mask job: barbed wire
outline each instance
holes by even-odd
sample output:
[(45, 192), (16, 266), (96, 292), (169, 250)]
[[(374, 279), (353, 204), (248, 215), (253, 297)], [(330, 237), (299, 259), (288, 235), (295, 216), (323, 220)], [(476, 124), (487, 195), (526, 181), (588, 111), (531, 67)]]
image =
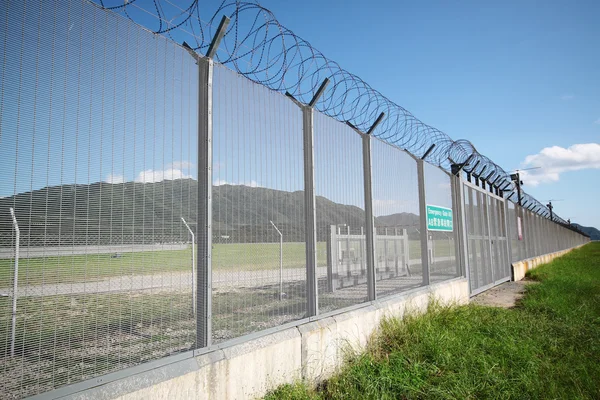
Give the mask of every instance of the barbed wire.
[[(180, 45), (184, 40), (196, 51), (205, 53), (223, 15), (228, 16), (231, 20), (215, 58), (220, 63), (229, 67), (249, 79), (281, 93), (288, 92), (306, 104), (326, 77), (331, 81), (316, 106), (317, 110), (342, 122), (350, 122), (362, 131), (367, 131), (379, 115), (384, 111), (385, 117), (373, 132), (375, 136), (418, 157), (422, 157), (431, 146), (435, 145), (425, 160), (448, 171), (452, 164), (464, 164), (464, 170), (482, 178), (500, 188), (509, 188), (514, 191), (507, 197), (515, 202), (514, 184), (509, 173), (489, 158), (478, 152), (473, 143), (464, 139), (454, 140), (447, 134), (422, 122), (407, 110), (380, 93), (359, 77), (346, 70), (280, 23), (271, 11), (257, 3), (244, 1), (224, 0), (214, 11), (201, 9), (199, 0), (183, 0), (187, 5), (179, 6), (172, 0), (88, 0), (96, 3), (103, 8), (119, 13), (156, 34), (165, 35)], [(522, 204), (531, 210), (547, 218), (551, 215), (549, 209), (529, 194), (521, 191)], [(568, 223), (554, 213), (553, 218), (562, 225)], [(143, 15), (153, 15), (156, 21), (148, 21)]]

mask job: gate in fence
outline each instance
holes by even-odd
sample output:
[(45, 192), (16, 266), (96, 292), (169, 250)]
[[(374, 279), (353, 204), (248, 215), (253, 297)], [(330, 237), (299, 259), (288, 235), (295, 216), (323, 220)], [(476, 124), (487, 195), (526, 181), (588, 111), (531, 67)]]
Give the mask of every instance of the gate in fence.
[(466, 223), (467, 253), (469, 269), (469, 277), (471, 296), (503, 282), (510, 280), (511, 274), (510, 270), (509, 247), (507, 235), (506, 200), (467, 181), (463, 181), (464, 205)]

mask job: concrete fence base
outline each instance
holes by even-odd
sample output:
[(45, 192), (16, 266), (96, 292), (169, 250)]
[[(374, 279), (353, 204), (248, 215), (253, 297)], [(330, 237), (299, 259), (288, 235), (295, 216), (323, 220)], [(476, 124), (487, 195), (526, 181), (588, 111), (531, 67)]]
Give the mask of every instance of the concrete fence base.
[(516, 262), (512, 264), (513, 281), (518, 281), (523, 279), (528, 271), (534, 269), (540, 265), (548, 263), (557, 258), (569, 252), (582, 246), (584, 246), (580, 245), (572, 248), (563, 250), (556, 252), (550, 253), (535, 257), (530, 258)]
[(67, 396), (72, 399), (100, 399), (117, 398), (125, 400), (142, 399), (247, 399), (261, 397), (270, 389), (300, 379), (316, 382), (331, 376), (340, 366), (348, 349), (359, 351), (365, 347), (369, 338), (376, 330), (384, 317), (401, 317), (407, 312), (425, 312), (431, 299), (435, 299), (442, 304), (466, 304), (469, 300), (468, 280), (457, 278), (377, 301), (356, 309), (296, 326), (237, 344), (214, 350), (200, 356), (184, 359), (136, 374), (132, 374)]

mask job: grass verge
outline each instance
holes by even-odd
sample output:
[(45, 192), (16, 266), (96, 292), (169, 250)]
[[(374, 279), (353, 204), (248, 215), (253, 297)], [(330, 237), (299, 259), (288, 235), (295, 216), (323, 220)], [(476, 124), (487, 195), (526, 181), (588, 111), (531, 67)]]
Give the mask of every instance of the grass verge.
[(266, 399), (467, 399), (492, 398), (513, 399), (544, 398), (600, 399), (600, 243), (592, 243), (531, 272), (529, 276), (541, 283), (529, 286), (524, 299), (514, 309), (501, 309), (472, 305), (456, 307), (443, 307), (433, 304), (425, 315), (385, 320), (365, 351), (350, 358), (340, 372), (315, 389), (301, 383), (283, 386), (268, 394)]

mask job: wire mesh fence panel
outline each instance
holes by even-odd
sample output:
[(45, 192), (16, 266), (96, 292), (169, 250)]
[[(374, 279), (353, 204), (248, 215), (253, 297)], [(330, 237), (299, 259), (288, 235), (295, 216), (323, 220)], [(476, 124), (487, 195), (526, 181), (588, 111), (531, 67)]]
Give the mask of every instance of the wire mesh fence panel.
[(314, 150), (317, 236), (318, 248), (324, 248), (317, 254), (317, 267), (319, 302), (320, 313), (367, 301), (367, 292), (366, 249), (365, 236), (364, 188), (362, 153), (362, 141), (358, 134), (349, 127), (320, 113), (314, 112)]
[(493, 283), (494, 279), (492, 270), (493, 260), (491, 245), (490, 226), (488, 218), (489, 208), (488, 198), (486, 194), (475, 188), (465, 185), (466, 189), (467, 215), (467, 249), (469, 260), (469, 274), (471, 290), (476, 291)]
[(416, 161), (403, 151), (380, 140), (372, 140), (372, 159), (373, 209), (376, 232), (375, 239), (376, 278), (377, 282), (376, 288), (378, 296), (383, 296), (423, 285), (422, 265), (420, 255), (420, 220), (417, 169)]
[[(194, 329), (191, 238), (181, 219), (195, 221), (194, 181), (190, 166), (196, 164), (196, 68), (188, 54), (177, 46), (87, 2), (76, 0), (61, 2), (4, 2), (0, 12), (3, 23), (0, 40), (3, 44), (0, 101), (0, 235), (0, 397), (25, 397), (192, 348), (195, 336)], [(18, 274), (14, 274), (17, 260), (16, 225), (19, 229)], [(12, 305), (16, 303), (16, 319), (12, 320)], [(10, 208), (14, 209), (16, 227), (11, 219)]]
[(520, 238), (519, 230), (520, 230), (517, 213), (516, 205), (510, 201), (507, 200), (507, 211), (508, 231), (508, 235), (510, 244), (511, 252), (510, 257), (510, 261), (513, 262), (520, 260), (520, 249), (522, 241)]
[(476, 223), (477, 210), (475, 206), (476, 199), (473, 194), (473, 189), (462, 182), (464, 195), (463, 202), (464, 202), (465, 226), (466, 233), (465, 237), (466, 243), (466, 258), (469, 268), (468, 272), (469, 284), (471, 288), (476, 287), (478, 279), (478, 270), (477, 266), (481, 263), (480, 258), (476, 250), (475, 242), (472, 236), (476, 229), (475, 223)]
[(505, 217), (505, 204), (503, 200), (497, 197), (490, 196), (491, 201), (494, 205), (494, 216), (496, 227), (495, 237), (492, 244), (496, 247), (497, 261), (494, 266), (495, 270), (494, 276), (496, 282), (503, 281), (511, 278), (509, 249), (507, 229), (507, 221)]
[(455, 242), (456, 238), (454, 226), (454, 220), (458, 217), (454, 211), (452, 195), (451, 178), (446, 172), (430, 164), (424, 163), (425, 192), (428, 228), (428, 247), (430, 282), (440, 281), (459, 276), (460, 271), (455, 252)]
[(304, 317), (306, 310), (306, 265), (305, 246), (302, 115), (300, 109), (289, 99), (241, 76), (221, 65), (215, 64), (214, 76), (213, 203), (213, 254), (212, 269), (213, 291), (213, 342), (219, 342)]
[(533, 213), (527, 209), (525, 213), (526, 218), (525, 219), (525, 223), (527, 239), (527, 258), (531, 258), (535, 256), (536, 252), (535, 241), (535, 236), (533, 220)]
[[(140, 2), (126, 1), (113, 6), (118, 15), (86, 0), (3, 2), (0, 11), (0, 327), (0, 398), (23, 398), (198, 347), (210, 340), (197, 341), (196, 327), (207, 321), (214, 344), (307, 317), (307, 270), (305, 205), (303, 111), (282, 93), (289, 89), (302, 101), (312, 97), (323, 73), (335, 71), (314, 112), (317, 280), (320, 313), (367, 302), (367, 258), (364, 169), (366, 141), (342, 121), (350, 120), (362, 129), (373, 125), (372, 116), (383, 110), (388, 115), (372, 133), (388, 142), (410, 141), (413, 152), (427, 146), (431, 138), (453, 145), (438, 146), (428, 157), (445, 167), (451, 152), (473, 154), (480, 168), (496, 168), (503, 184), (511, 177), (465, 142), (455, 142), (440, 131), (424, 136), (421, 122), (330, 61), (283, 27), (259, 6), (223, 2), (218, 12), (235, 16), (216, 58), (237, 71), (215, 62), (211, 107), (198, 99), (209, 92), (208, 80), (200, 86), (199, 75), (210, 62), (190, 56), (187, 50), (164, 37), (188, 40), (203, 52), (216, 28), (213, 20), (201, 22), (196, 9), (146, 2), (159, 13), (155, 34), (135, 24), (153, 16)], [(428, 243), (422, 250), (416, 162), (404, 152), (375, 138), (371, 140), (375, 227), (375, 276), (378, 295), (383, 296), (423, 284), (421, 253), (427, 251), (432, 283), (458, 276), (461, 270), (455, 255), (457, 218), (449, 174), (435, 166), (424, 164)], [(527, 194), (523, 207), (509, 203), (507, 218), (502, 200), (466, 184), (465, 206), (471, 289), (492, 284), (508, 264), (504, 219), (508, 220), (513, 260), (569, 248), (589, 241), (554, 214), (560, 225), (548, 220), (543, 207)], [(237, 10), (268, 18), (259, 30), (246, 31), (255, 24), (242, 21)], [(212, 269), (197, 270), (197, 250), (208, 251), (207, 242), (212, 242), (212, 256), (200, 259)], [(198, 143), (199, 128), (213, 122), (212, 161), (208, 136)], [(198, 286), (197, 272), (209, 272), (213, 283)], [(198, 170), (213, 174), (200, 191)], [(161, 19), (166, 10), (177, 14), (168, 22)], [(285, 44), (280, 52), (277, 47), (273, 34)], [(211, 321), (196, 317), (209, 311)], [(299, 58), (282, 57), (294, 50)]]

